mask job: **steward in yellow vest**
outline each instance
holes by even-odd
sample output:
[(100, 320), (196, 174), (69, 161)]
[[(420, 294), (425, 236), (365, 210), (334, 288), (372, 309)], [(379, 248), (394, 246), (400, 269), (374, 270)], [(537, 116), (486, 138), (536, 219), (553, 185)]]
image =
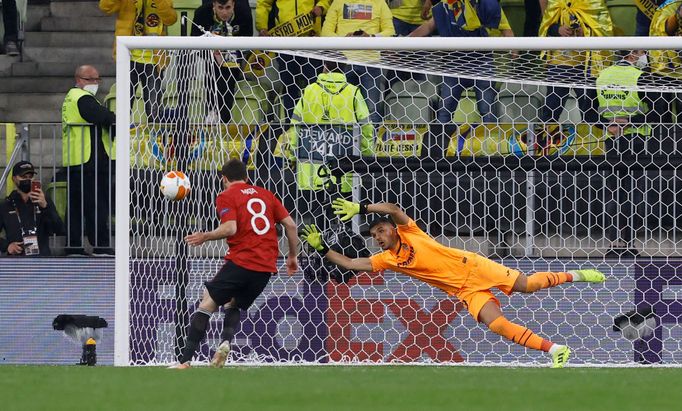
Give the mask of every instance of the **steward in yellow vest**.
[(603, 70), (596, 81), (596, 85), (598, 94), (599, 112), (608, 125), (608, 132), (615, 137), (634, 135), (651, 136), (651, 127), (644, 123), (646, 114), (650, 111), (651, 105), (644, 101), (645, 95), (637, 89), (640, 79), (644, 73), (643, 69), (647, 67), (647, 53), (643, 50), (621, 52), (626, 55), (617, 64)]
[(81, 66), (76, 73), (76, 86), (68, 91), (62, 106), (62, 165), (67, 166), (86, 164), (94, 157), (99, 161), (115, 159), (115, 147), (111, 138), (109, 130), (115, 122), (115, 114), (99, 103), (95, 96), (100, 81), (99, 74), (93, 66)]
[[(345, 75), (334, 63), (326, 62), (325, 67), (325, 72), (319, 75), (317, 81), (307, 86), (304, 90), (302, 96), (296, 105), (291, 120), (294, 125), (288, 132), (288, 144), (284, 151), (289, 159), (296, 159), (299, 146), (299, 136), (305, 125), (336, 125), (347, 128), (352, 134), (354, 130), (359, 129), (361, 133), (359, 151), (363, 155), (371, 155), (373, 151), (374, 128), (369, 122), (369, 109), (361, 92), (358, 87), (348, 83)], [(318, 190), (324, 187), (330, 177), (324, 166), (310, 162), (298, 160), (297, 165), (297, 178), (299, 190)], [(346, 193), (350, 192), (352, 187), (352, 179), (350, 175), (345, 175), (341, 183), (341, 192)], [(352, 153), (352, 147), (345, 146), (336, 148)], [(334, 150), (332, 142), (326, 142), (330, 150)], [(357, 140), (357, 135), (353, 138), (352, 144)]]
[(110, 134), (115, 122), (115, 114), (99, 103), (95, 97), (101, 79), (97, 70), (91, 66), (81, 66), (76, 70), (75, 77), (76, 86), (67, 93), (62, 108), (62, 164), (67, 168), (68, 178), (68, 201), (67, 205), (68, 217), (66, 254), (85, 254), (82, 242), (83, 233), (87, 236), (95, 254), (113, 255), (113, 233), (110, 223), (114, 213), (113, 206), (114, 190), (115, 146)]

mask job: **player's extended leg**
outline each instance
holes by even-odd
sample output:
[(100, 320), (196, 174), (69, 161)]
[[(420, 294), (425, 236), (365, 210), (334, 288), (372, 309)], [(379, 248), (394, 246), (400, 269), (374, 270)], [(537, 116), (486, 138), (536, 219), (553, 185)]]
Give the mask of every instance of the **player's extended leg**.
[(224, 305), (225, 313), (223, 327), (221, 334), (221, 342), (214, 355), (211, 362), (212, 367), (220, 368), (225, 364), (231, 348), (230, 343), (236, 333), (240, 318), (240, 310), (236, 305), (236, 301), (234, 298), (228, 303)]
[(523, 275), (519, 275), (512, 289), (515, 292), (532, 293), (541, 289), (554, 287), (567, 282), (585, 282), (600, 283), (605, 281), (604, 274), (596, 270), (588, 269), (583, 270), (576, 270), (565, 272), (537, 272), (529, 276)]
[(570, 349), (566, 346), (555, 344), (537, 335), (527, 328), (511, 322), (505, 318), (498, 304), (495, 301), (491, 300), (483, 305), (478, 315), (478, 320), (487, 325), (490, 330), (516, 343), (525, 347), (550, 353), (553, 358), (553, 368), (563, 368), (567, 361), (570, 355)]
[(211, 314), (216, 311), (218, 306), (210, 296), (207, 290), (204, 289), (202, 300), (198, 308), (194, 313), (190, 321), (190, 325), (188, 334), (182, 354), (179, 360), (179, 364), (173, 368), (189, 368), (191, 359), (194, 356), (199, 345), (205, 336)]

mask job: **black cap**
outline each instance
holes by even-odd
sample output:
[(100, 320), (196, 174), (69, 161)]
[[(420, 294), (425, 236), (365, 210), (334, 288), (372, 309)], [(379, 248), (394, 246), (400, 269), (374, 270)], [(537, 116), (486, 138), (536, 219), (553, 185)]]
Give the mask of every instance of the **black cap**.
[(36, 174), (33, 164), (27, 161), (20, 161), (14, 165), (12, 171), (13, 176), (22, 176), (28, 173), (31, 173)]

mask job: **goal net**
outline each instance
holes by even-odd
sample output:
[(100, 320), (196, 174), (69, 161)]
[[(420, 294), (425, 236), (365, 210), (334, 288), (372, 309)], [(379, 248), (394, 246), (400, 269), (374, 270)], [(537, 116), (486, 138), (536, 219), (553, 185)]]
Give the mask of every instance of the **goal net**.
[[(277, 193), (298, 224), (316, 223), (324, 232), (328, 243), (352, 257), (380, 251), (368, 235), (368, 218), (360, 215), (344, 225), (328, 210), (333, 198), (398, 203), (427, 233), (445, 245), (475, 252), (525, 273), (595, 268), (607, 274), (605, 285), (568, 284), (530, 294), (507, 295), (493, 289), (507, 318), (573, 350), (572, 364), (595, 365), (682, 364), (680, 287), (682, 279), (680, 140), (680, 82), (672, 67), (679, 63), (680, 38), (475, 38), (459, 43), (446, 38), (117, 38), (116, 327), (115, 364), (164, 364), (176, 362), (187, 334), (189, 319), (201, 299), (203, 284), (219, 270), (228, 246), (221, 240), (192, 249), (183, 243), (185, 234), (218, 226), (214, 201), (221, 188), (217, 171), (229, 157), (247, 162), (250, 181)], [(282, 269), (242, 317), (229, 360), (236, 363), (398, 363), (545, 364), (547, 356), (504, 340), (477, 323), (459, 300), (409, 277), (391, 271), (353, 274), (329, 266), (304, 246), (300, 253), (301, 272), (289, 278)], [(192, 190), (186, 199), (174, 203), (162, 197), (158, 186), (164, 172), (182, 170), (191, 180)], [(212, 316), (208, 333), (195, 360), (207, 363), (219, 342), (223, 311)], [(610, 66), (642, 67), (644, 73), (629, 82), (619, 74), (600, 76)], [(640, 50), (647, 50), (648, 65), (643, 64)], [(614, 110), (613, 100), (630, 100)]]

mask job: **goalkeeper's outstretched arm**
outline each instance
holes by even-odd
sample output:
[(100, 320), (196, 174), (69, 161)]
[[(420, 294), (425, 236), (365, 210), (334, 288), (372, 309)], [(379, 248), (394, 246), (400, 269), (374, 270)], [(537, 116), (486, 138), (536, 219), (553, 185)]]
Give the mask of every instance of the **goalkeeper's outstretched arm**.
[(333, 250), (329, 250), (326, 254), (323, 254), (324, 257), (331, 262), (345, 269), (356, 271), (372, 271), (372, 266), (370, 258), (350, 258), (344, 255)]
[(398, 205), (391, 203), (378, 203), (374, 204), (367, 204), (367, 213), (388, 214), (396, 225), (404, 225), (409, 223), (410, 218)]

